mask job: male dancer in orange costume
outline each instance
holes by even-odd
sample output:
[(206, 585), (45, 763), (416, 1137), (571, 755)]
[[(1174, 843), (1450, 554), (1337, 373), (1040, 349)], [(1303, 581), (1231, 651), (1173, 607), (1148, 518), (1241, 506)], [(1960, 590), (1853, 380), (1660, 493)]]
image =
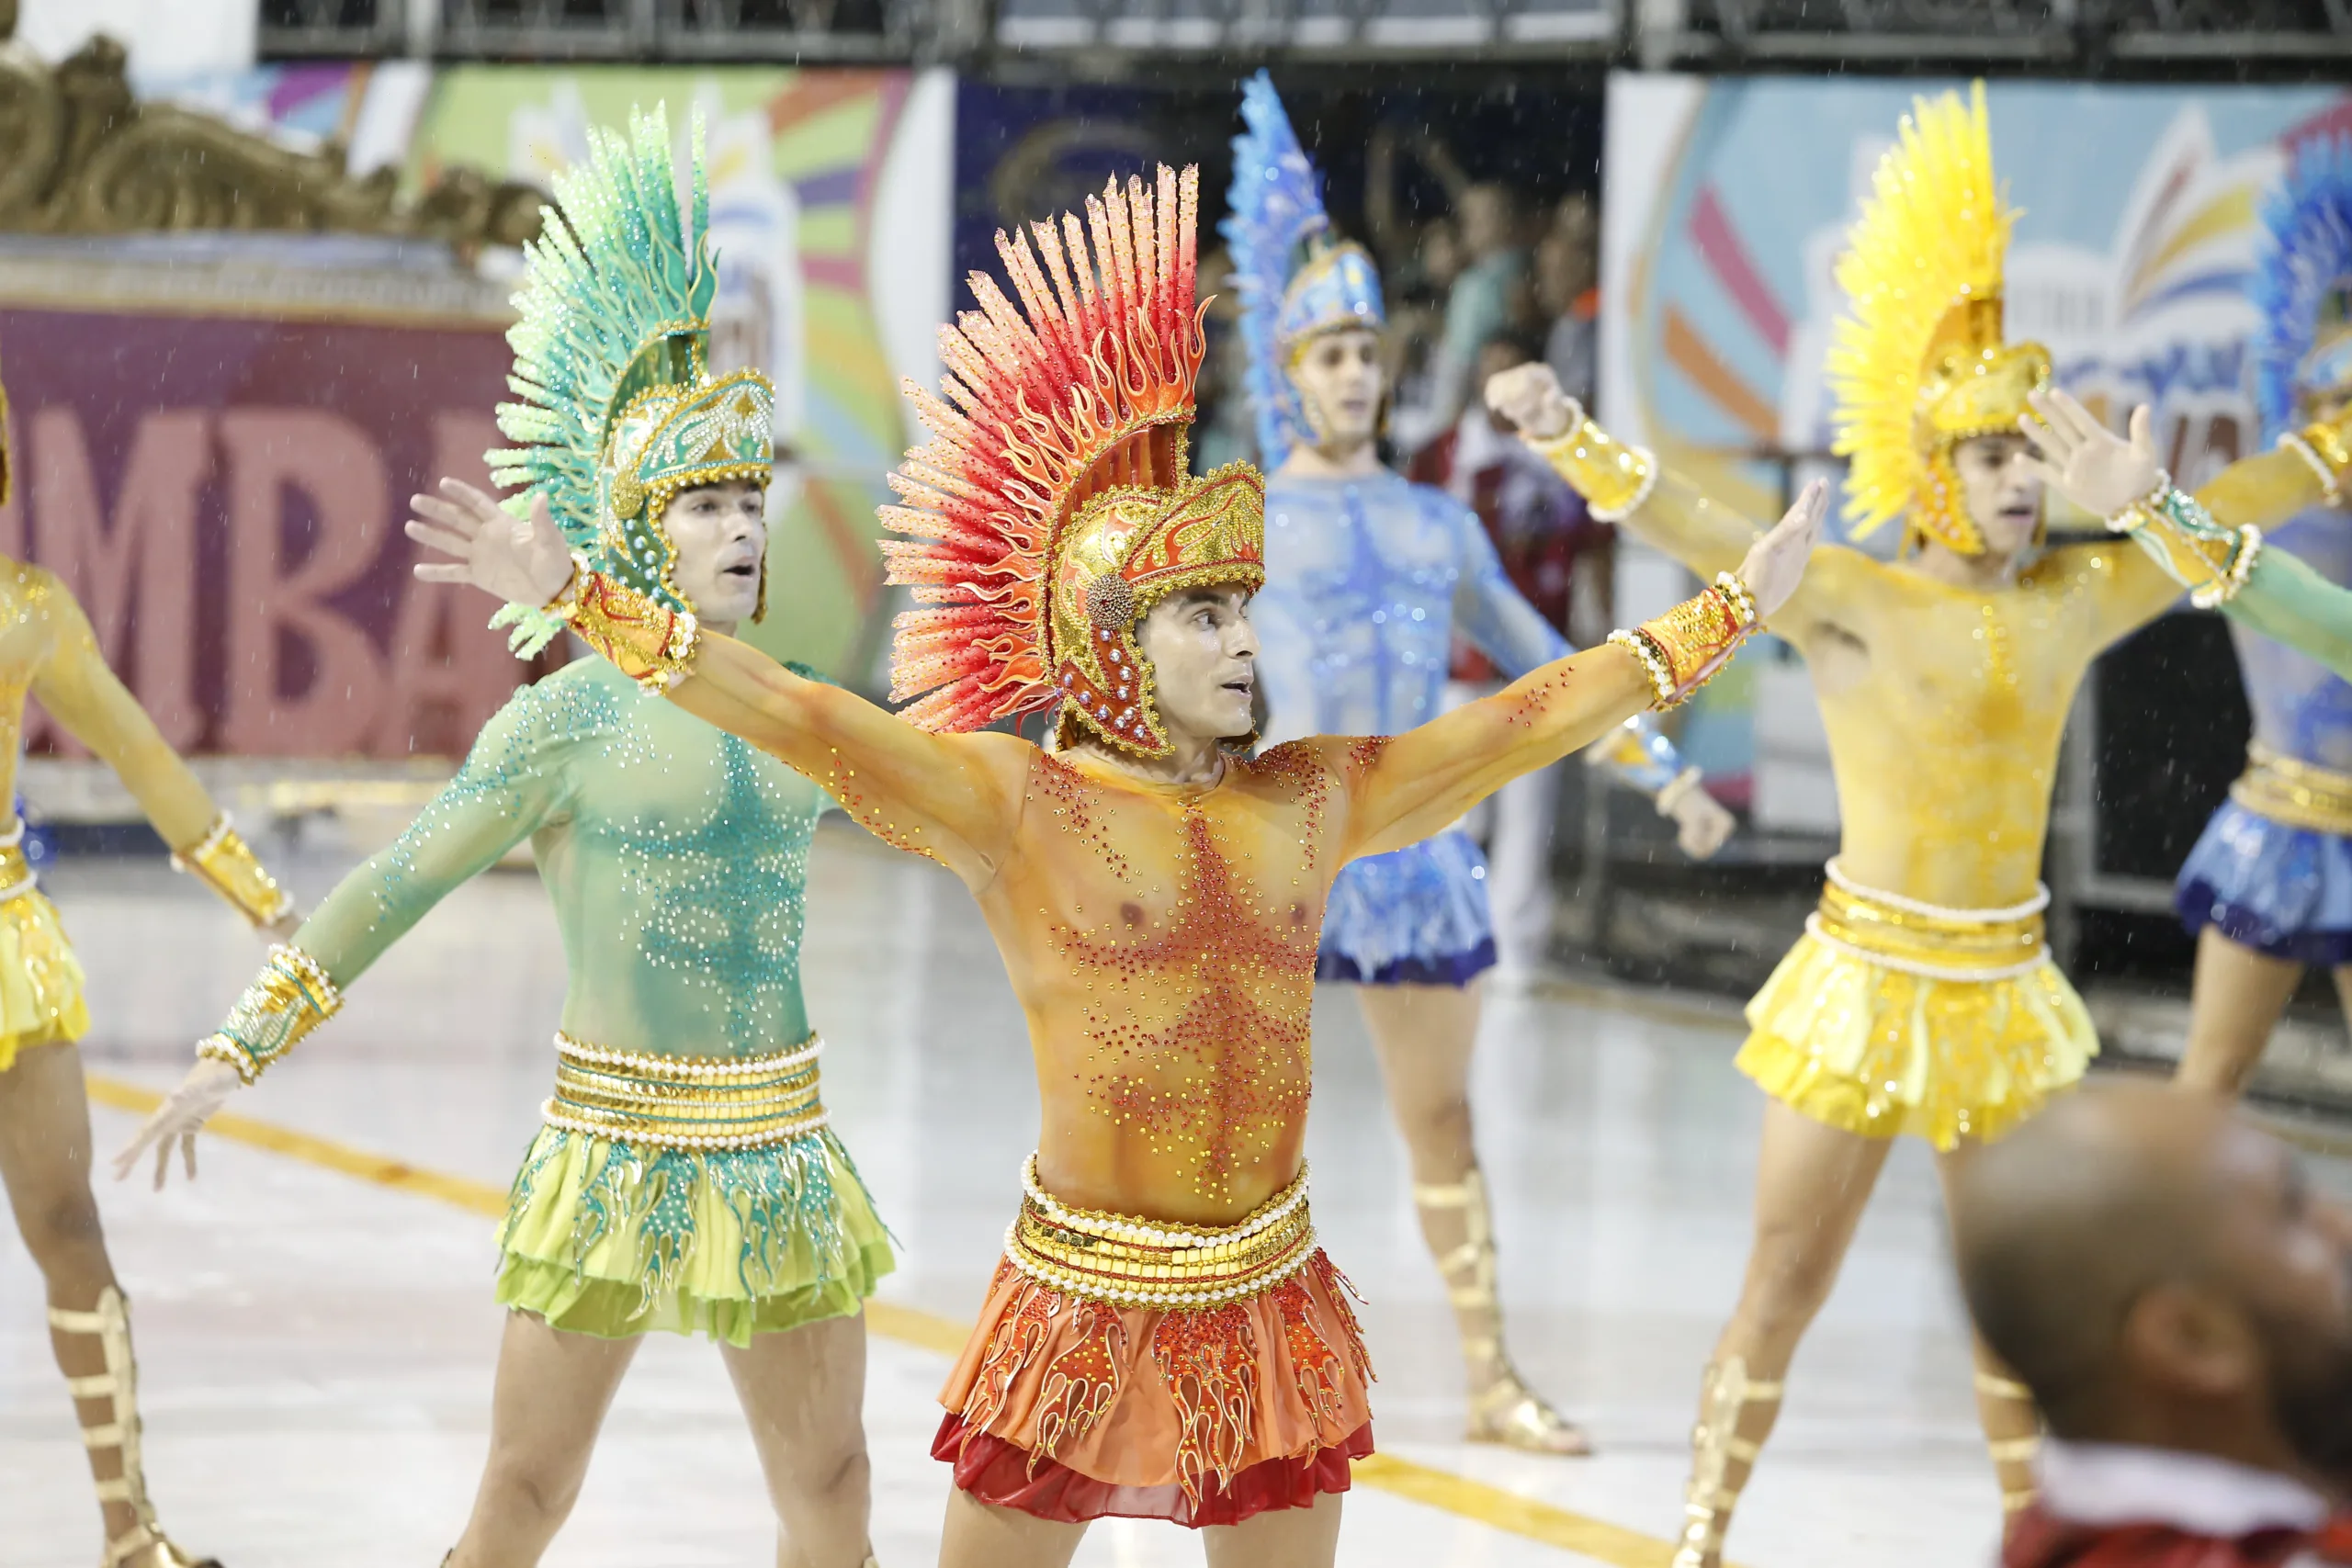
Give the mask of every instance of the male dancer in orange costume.
[[(459, 484), (419, 503), (412, 536), (463, 562), (417, 570), (554, 611), (623, 669), (809, 774), (886, 840), (946, 865), (977, 897), (1029, 1021), (1043, 1103), (1042, 1138), (980, 1322), (947, 1384), (934, 1452), (956, 1467), (942, 1562), (963, 1568), (1066, 1563), (1090, 1519), (1122, 1515), (1218, 1528), (1216, 1562), (1293, 1565), (1331, 1562), (1350, 1458), (1370, 1451), (1368, 1366), (1340, 1276), (1314, 1243), (1302, 1153), (1310, 1077), (1308, 1018), (1323, 902), (1340, 865), (1436, 832), (1481, 797), (1703, 681), (1795, 584), (1820, 524), (1817, 491), (1713, 588), (1611, 645), (1543, 666), (1499, 694), (1390, 739), (1309, 738), (1248, 760), (1255, 645), (1245, 605), (1262, 580), (1262, 481), (1246, 464), (1190, 479), (1183, 459), (1202, 343), (1194, 299), (1194, 173), (1160, 168), (1156, 192), (1136, 180), (1001, 249), (1021, 308), (976, 274), (980, 310), (944, 333), (946, 400), (921, 400), (936, 439), (899, 470), (889, 560), (922, 606), (899, 622), (897, 716), (817, 682), (574, 563), (542, 505), (520, 521)], [(1007, 733), (956, 733), (1055, 706), (1052, 750)]]

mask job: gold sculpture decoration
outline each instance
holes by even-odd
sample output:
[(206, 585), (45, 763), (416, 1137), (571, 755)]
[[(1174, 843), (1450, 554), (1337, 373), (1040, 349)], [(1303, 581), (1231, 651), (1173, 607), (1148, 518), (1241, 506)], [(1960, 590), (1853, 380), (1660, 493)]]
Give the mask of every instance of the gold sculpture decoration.
[(85, 236), (173, 231), (331, 231), (442, 240), (465, 254), (487, 245), (518, 246), (537, 236), (544, 194), (526, 183), (492, 181), (475, 170), (447, 170), (412, 204), (397, 201), (398, 173), (387, 167), (357, 178), (349, 174), (340, 145), (302, 152), (175, 104), (140, 103), (128, 82), (126, 51), (120, 42), (101, 35), (53, 67), (13, 38), (17, 5), (0, 0), (0, 231)]

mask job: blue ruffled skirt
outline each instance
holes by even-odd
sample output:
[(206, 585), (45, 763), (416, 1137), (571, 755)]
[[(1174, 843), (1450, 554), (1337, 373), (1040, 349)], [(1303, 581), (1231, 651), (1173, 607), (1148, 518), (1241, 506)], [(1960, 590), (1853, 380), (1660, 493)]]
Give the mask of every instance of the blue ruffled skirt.
[(1340, 870), (1328, 900), (1317, 960), (1317, 979), (1385, 985), (1419, 984), (1460, 986), (1496, 963), (1496, 948), (1487, 891), (1485, 860), (1475, 842), (1459, 830), (1449, 830), (1401, 850), (1352, 861)]
[(2352, 839), (2277, 823), (2231, 801), (2216, 812), (2180, 871), (2176, 888), (2176, 908), (2192, 933), (2211, 925), (2233, 942), (2281, 960), (2332, 967), (2352, 961)]

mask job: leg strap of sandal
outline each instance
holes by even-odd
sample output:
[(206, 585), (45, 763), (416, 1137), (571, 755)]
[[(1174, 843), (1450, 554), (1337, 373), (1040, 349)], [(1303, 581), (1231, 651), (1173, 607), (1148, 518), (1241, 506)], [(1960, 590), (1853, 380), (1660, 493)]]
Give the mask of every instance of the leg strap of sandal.
[(2019, 1381), (1980, 1370), (1973, 1373), (1973, 1387), (1978, 1393), (1991, 1397), (2007, 1399), (2030, 1404), (2035, 1400), (2030, 1388)]

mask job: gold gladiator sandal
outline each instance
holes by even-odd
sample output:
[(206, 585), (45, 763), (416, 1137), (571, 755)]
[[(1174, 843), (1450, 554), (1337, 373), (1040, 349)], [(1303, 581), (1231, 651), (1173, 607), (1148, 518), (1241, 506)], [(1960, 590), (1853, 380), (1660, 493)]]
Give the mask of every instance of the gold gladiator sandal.
[(1482, 1173), (1474, 1166), (1459, 1185), (1413, 1187), (1413, 1196), (1427, 1235), (1434, 1216), (1459, 1210), (1464, 1240), (1437, 1258), (1456, 1317), (1462, 1352), (1473, 1381), (1484, 1380), (1471, 1393), (1466, 1438), (1552, 1455), (1582, 1456), (1592, 1451), (1586, 1437), (1523, 1382), (1502, 1348), (1495, 1246)]
[(2018, 1381), (1979, 1369), (1974, 1374), (1973, 1382), (1988, 1451), (1999, 1483), (2005, 1517), (2012, 1517), (2033, 1502), (2039, 1492), (2033, 1466), (2041, 1440), (2039, 1412), (2030, 1388)]
[(83, 1442), (93, 1456), (108, 1449), (119, 1451), (119, 1474), (94, 1482), (100, 1504), (120, 1504), (133, 1515), (130, 1528), (107, 1540), (101, 1568), (221, 1568), (216, 1559), (189, 1557), (162, 1534), (146, 1491), (140, 1441), (141, 1426), (137, 1411), (136, 1375), (126, 1299), (116, 1286), (107, 1286), (92, 1312), (51, 1308), (48, 1322), (59, 1333), (98, 1337), (107, 1370), (102, 1373), (67, 1379), (69, 1393), (77, 1401), (106, 1399), (111, 1403), (111, 1420), (82, 1427)]
[[(1776, 1418), (1782, 1383), (1750, 1381), (1742, 1357), (1710, 1366), (1704, 1376), (1701, 1416), (1692, 1434), (1692, 1470), (1686, 1495), (1685, 1525), (1670, 1568), (1719, 1568), (1724, 1542), (1734, 1507), (1759, 1453), (1764, 1434), (1744, 1435), (1745, 1417), (1752, 1406), (1773, 1406)], [(1734, 1464), (1742, 1472), (1736, 1482), (1730, 1474)]]

